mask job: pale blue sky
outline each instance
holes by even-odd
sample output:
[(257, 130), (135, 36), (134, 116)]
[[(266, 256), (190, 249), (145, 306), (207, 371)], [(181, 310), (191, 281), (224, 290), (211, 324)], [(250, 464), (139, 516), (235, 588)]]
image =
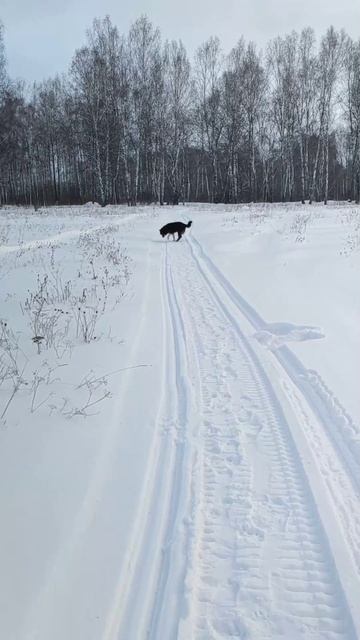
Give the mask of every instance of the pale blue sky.
[(248, 40), (253, 40), (262, 48), (270, 38), (311, 25), (319, 36), (331, 23), (337, 28), (344, 27), (353, 38), (360, 38), (360, 0), (180, 0), (175, 3), (164, 0), (47, 0), (1, 0), (0, 17), (5, 27), (5, 41), (10, 75), (32, 81), (67, 71), (74, 51), (84, 43), (86, 30), (91, 24), (94, 17), (104, 17), (107, 13), (122, 33), (127, 32), (132, 22), (144, 12), (154, 24), (160, 28), (163, 39), (182, 39), (190, 56), (200, 44), (211, 35), (217, 35), (226, 54), (242, 35)]

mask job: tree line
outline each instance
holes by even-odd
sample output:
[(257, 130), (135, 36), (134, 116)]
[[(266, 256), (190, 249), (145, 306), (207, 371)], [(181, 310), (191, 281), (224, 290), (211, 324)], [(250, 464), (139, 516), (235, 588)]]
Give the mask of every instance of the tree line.
[(360, 40), (354, 41), (344, 32), (330, 27), (318, 43), (311, 28), (273, 39), (263, 52), (242, 37), (226, 57), (216, 36), (199, 45), (191, 63), (182, 41), (162, 42), (159, 30), (144, 15), (134, 23), (127, 34), (122, 35), (108, 17), (94, 20), (84, 46), (75, 51), (68, 74), (28, 86), (8, 77), (2, 30), (0, 25), (0, 204), (28, 204), (38, 206), (96, 201), (102, 204), (197, 201), (232, 203), (254, 201), (315, 201), (333, 199), (360, 200)]

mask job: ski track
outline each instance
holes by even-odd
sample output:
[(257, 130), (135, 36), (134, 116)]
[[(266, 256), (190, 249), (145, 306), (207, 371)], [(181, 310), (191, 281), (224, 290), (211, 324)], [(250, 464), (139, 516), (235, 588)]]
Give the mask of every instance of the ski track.
[[(189, 424), (196, 425), (196, 418), (192, 411), (193, 392), (189, 384), (189, 351), (185, 344), (185, 332), (174, 291), (173, 277), (166, 246), (161, 277), (163, 308), (164, 354), (162, 390), (154, 446), (158, 453), (151, 479), (149, 478), (139, 511), (140, 515), (134, 535), (138, 542), (129, 554), (136, 556), (127, 567), (126, 577), (120, 576), (120, 592), (116, 597), (115, 611), (111, 615), (111, 621), (103, 639), (142, 638), (176, 638), (178, 633), (178, 626), (184, 606), (182, 588), (189, 556), (190, 531), (186, 522), (181, 519), (192, 488), (187, 479), (191, 478), (194, 461), (188, 436), (185, 432)], [(127, 585), (125, 597), (123, 593), (123, 584)], [(166, 599), (167, 607), (162, 606)], [(177, 390), (172, 395), (171, 389)]]
[[(127, 637), (142, 640), (224, 640), (230, 638), (276, 639), (281, 637), (335, 640), (356, 638), (353, 619), (357, 614), (347, 596), (350, 584), (359, 584), (359, 562), (355, 567), (346, 588), (330, 543), (293, 431), (299, 427), (323, 460), (320, 474), (329, 497), (339, 509), (340, 525), (348, 526), (347, 550), (354, 559), (360, 538), (354, 479), (341, 456), (336, 455), (331, 439), (324, 441), (324, 433), (319, 428), (318, 413), (308, 407), (308, 398), (290, 376), (280, 381), (298, 424), (290, 426), (280, 392), (274, 387), (233, 312), (232, 305), (261, 329), (262, 319), (241, 297), (241, 306), (223, 275), (204, 253), (199, 243), (193, 237), (185, 242), (165, 244), (162, 271), (164, 342), (164, 370), (155, 446), (157, 457), (139, 512), (144, 514), (138, 521), (132, 560), (120, 582), (127, 583), (126, 594), (116, 608), (116, 620), (104, 638), (113, 640)], [(345, 504), (340, 501), (344, 490), (349, 497)]]
[[(175, 431), (173, 478), (164, 531), (161, 564), (158, 571), (157, 584), (154, 600), (151, 604), (151, 615), (148, 633), (148, 638), (175, 638), (178, 634), (178, 628), (181, 612), (181, 588), (185, 579), (187, 550), (186, 534), (179, 540), (178, 533), (182, 523), (180, 521), (185, 509), (185, 496), (187, 492), (186, 477), (189, 475), (185, 473), (190, 458), (188, 437), (186, 437), (186, 431), (191, 420), (190, 412), (191, 392), (189, 385), (189, 358), (186, 346), (185, 330), (175, 291), (172, 269), (168, 262), (167, 244), (166, 247), (165, 278), (167, 300), (170, 313), (175, 361), (175, 379), (177, 399)], [(164, 609), (164, 602), (168, 603)]]
[(91, 226), (87, 229), (81, 227), (62, 231), (54, 235), (21, 243), (17, 245), (6, 245), (0, 246), (0, 258), (10, 253), (27, 251), (49, 246), (67, 241), (70, 241), (78, 237), (85, 232), (94, 232), (104, 230), (111, 224), (121, 227), (122, 223), (127, 222), (132, 218), (131, 214), (122, 216), (120, 219), (114, 219), (101, 225)]

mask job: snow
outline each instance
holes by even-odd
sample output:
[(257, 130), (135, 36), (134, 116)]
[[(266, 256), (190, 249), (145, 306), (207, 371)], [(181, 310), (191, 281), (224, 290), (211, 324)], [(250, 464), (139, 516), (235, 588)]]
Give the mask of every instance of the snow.
[[(2, 519), (0, 538), (0, 637), (16, 640), (86, 640), (272, 638), (355, 638), (360, 636), (360, 407), (358, 398), (360, 222), (360, 208), (343, 202), (324, 205), (188, 205), (175, 207), (101, 207), (88, 203), (83, 207), (58, 207), (37, 211), (8, 207), (0, 211), (0, 416), (0, 499)], [(180, 242), (160, 238), (159, 227), (175, 219), (194, 222)], [(32, 341), (35, 332), (43, 338), (38, 345)]]

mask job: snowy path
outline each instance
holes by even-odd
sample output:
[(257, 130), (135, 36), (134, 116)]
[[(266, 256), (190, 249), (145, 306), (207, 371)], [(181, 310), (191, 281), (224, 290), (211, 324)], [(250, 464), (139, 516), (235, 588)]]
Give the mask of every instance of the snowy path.
[[(157, 460), (139, 512), (146, 514), (146, 521), (140, 520), (125, 594), (116, 604), (106, 638), (190, 639), (203, 640), (233, 638), (355, 638), (360, 629), (358, 612), (360, 517), (355, 476), (324, 431), (307, 398), (282, 368), (271, 368), (277, 384), (269, 382), (269, 366), (270, 353), (254, 349), (242, 328), (245, 300), (242, 306), (230, 295), (225, 279), (205, 255), (196, 239), (164, 245), (162, 285), (165, 332), (162, 401), (159, 411)], [(288, 349), (284, 360), (291, 362)]]

